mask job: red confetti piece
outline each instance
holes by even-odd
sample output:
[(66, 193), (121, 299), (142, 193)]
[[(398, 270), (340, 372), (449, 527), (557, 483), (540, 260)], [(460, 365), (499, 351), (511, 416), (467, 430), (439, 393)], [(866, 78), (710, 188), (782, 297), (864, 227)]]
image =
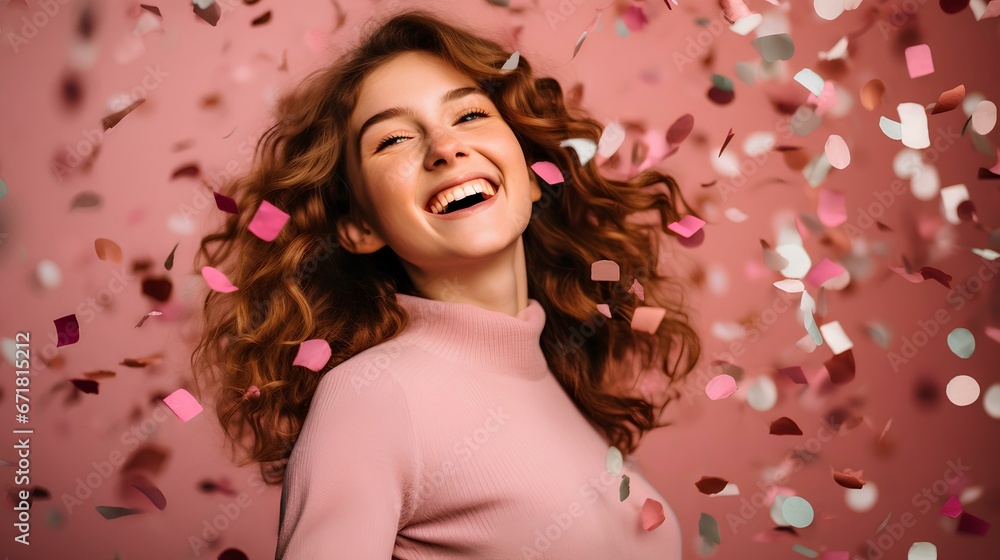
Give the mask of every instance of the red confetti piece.
[(216, 192), (213, 192), (217, 208), (223, 211), (233, 214), (239, 214), (237, 204), (234, 199), (231, 198)]
[(193, 4), (193, 11), (197, 16), (214, 27), (221, 17), (221, 8), (217, 2), (213, 2), (212, 4), (203, 9), (196, 3)]
[(704, 494), (709, 495), (716, 494), (720, 492), (728, 485), (729, 481), (723, 478), (706, 476), (702, 476), (695, 484), (699, 491)]
[(985, 536), (988, 532), (991, 526), (989, 522), (974, 516), (966, 512), (962, 512), (959, 517), (958, 532), (981, 536)]
[(730, 129), (727, 136), (720, 150), (718, 158), (720, 157), (734, 136), (733, 128)]
[(964, 98), (966, 92), (964, 84), (960, 84), (954, 88), (941, 93), (931, 112), (932, 115), (950, 111), (958, 107)]
[(95, 508), (98, 513), (108, 520), (114, 519), (125, 516), (144, 513), (142, 510), (130, 508), (125, 508), (109, 506), (96, 506)]
[(686, 139), (693, 129), (694, 123), (694, 117), (690, 114), (685, 114), (678, 118), (669, 128), (666, 134), (666, 140), (668, 144), (675, 145), (682, 143)]
[(840, 486), (851, 489), (860, 489), (864, 486), (865, 482), (861, 477), (861, 472), (857, 472), (845, 468), (843, 472), (834, 472), (834, 479)]
[(770, 424), (770, 435), (803, 435), (803, 433), (794, 421), (787, 417), (781, 417)]
[(795, 383), (800, 384), (808, 384), (808, 382), (801, 366), (792, 366), (794, 367), (783, 368), (779, 369), (778, 373), (784, 375), (790, 379)]
[(197, 163), (191, 163), (175, 169), (171, 176), (171, 180), (173, 180), (182, 177), (196, 178), (200, 176), (201, 172), (200, 168)]
[(78, 379), (70, 379), (70, 382), (78, 389), (83, 392), (90, 394), (98, 394), (99, 390), (99, 386), (98, 382), (92, 380)]
[(268, 11), (263, 14), (252, 20), (251, 26), (255, 26), (262, 25), (270, 21), (272, 13), (269, 9)]
[(58, 338), (56, 346), (59, 347), (77, 343), (80, 337), (80, 328), (75, 314), (70, 314), (54, 320), (54, 322)]
[(239, 549), (232, 548), (228, 548), (220, 553), (217, 560), (248, 560), (248, 556)]
[(832, 383), (837, 384), (844, 384), (853, 380), (855, 376), (855, 364), (852, 349), (846, 351), (836, 355), (824, 363)]
[(949, 14), (956, 14), (967, 8), (971, 0), (940, 0), (940, 6), (943, 12)]
[(725, 90), (712, 86), (708, 91), (707, 95), (710, 100), (720, 105), (726, 105), (733, 101), (735, 97), (735, 92), (730, 90), (730, 91)]

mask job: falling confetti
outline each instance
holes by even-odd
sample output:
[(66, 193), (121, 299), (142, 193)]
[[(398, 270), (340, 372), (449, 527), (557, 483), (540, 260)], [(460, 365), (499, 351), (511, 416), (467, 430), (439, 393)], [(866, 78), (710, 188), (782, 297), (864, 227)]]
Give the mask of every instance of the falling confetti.
[(651, 498), (647, 498), (643, 504), (641, 511), (641, 518), (642, 528), (647, 532), (655, 529), (661, 525), (665, 520), (664, 510), (661, 503)]
[(237, 290), (238, 288), (232, 284), (229, 280), (221, 271), (209, 266), (205, 266), (201, 268), (202, 275), (209, 287), (216, 291), (226, 293)]
[(601, 260), (592, 263), (591, 272), (591, 279), (594, 281), (620, 281), (620, 268), (618, 264), (610, 260)]
[(702, 476), (695, 484), (699, 491), (704, 494), (709, 495), (717, 494), (723, 490), (727, 486), (729, 482), (723, 478), (706, 476)]
[(323, 339), (311, 339), (301, 343), (298, 347), (297, 353), (292, 365), (301, 366), (305, 367), (313, 371), (318, 371), (326, 365), (332, 354), (332, 350), (328, 342)]
[(957, 356), (964, 359), (970, 358), (973, 354), (975, 350), (975, 339), (971, 331), (965, 328), (957, 328), (948, 333), (947, 342), (950, 350)]
[(253, 218), (247, 228), (252, 233), (264, 241), (273, 241), (277, 236), (288, 220), (290, 216), (265, 200), (261, 202)]
[(737, 391), (737, 387), (735, 379), (731, 376), (723, 374), (715, 377), (709, 381), (705, 388), (706, 395), (712, 400), (719, 400), (727, 398)]
[(163, 399), (163, 401), (170, 409), (182, 422), (186, 422), (202, 412), (203, 408), (199, 402), (188, 392), (181, 387)]
[(930, 47), (926, 44), (920, 44), (907, 47), (904, 52), (908, 71), (910, 78), (915, 78), (927, 75), (934, 72), (934, 67), (932, 59)]
[(539, 161), (531, 165), (531, 169), (544, 181), (550, 185), (555, 185), (564, 182), (564, 178), (562, 173), (554, 163), (546, 161)]
[(814, 517), (814, 511), (810, 503), (802, 497), (796, 496), (792, 496), (785, 499), (781, 506), (781, 516), (792, 526), (798, 528), (805, 528), (812, 524)]
[(620, 450), (614, 446), (609, 446), (609, 447), (606, 453), (606, 461), (605, 465), (607, 472), (611, 475), (616, 477), (622, 473), (623, 463), (623, 456)]
[(977, 381), (969, 375), (957, 375), (950, 380), (946, 388), (946, 393), (949, 400), (956, 406), (967, 406), (974, 403), (978, 398), (980, 394), (980, 387)]
[(781, 417), (770, 424), (770, 435), (803, 435), (803, 433), (796, 423), (788, 417)]

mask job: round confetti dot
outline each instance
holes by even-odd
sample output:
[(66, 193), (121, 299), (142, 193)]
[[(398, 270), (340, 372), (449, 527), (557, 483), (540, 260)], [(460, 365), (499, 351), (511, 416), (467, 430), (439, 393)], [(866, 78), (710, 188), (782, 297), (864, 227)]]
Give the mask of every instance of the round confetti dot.
[(975, 402), (978, 398), (980, 394), (980, 387), (977, 381), (972, 377), (965, 375), (958, 375), (949, 382), (946, 388), (946, 393), (950, 401), (957, 406), (966, 406)]
[(784, 519), (792, 526), (798, 528), (803, 528), (809, 526), (812, 522), (814, 518), (814, 510), (807, 500), (798, 496), (793, 496), (784, 500), (784, 502), (781, 507), (781, 512)]
[(1000, 419), (1000, 384), (994, 384), (989, 387), (984, 396), (983, 404), (986, 411), (989, 416), (995, 419)]
[(841, 0), (814, 0), (814, 8), (817, 14), (822, 18), (826, 20), (834, 20), (844, 12), (844, 2)]
[(861, 513), (872, 509), (878, 501), (878, 489), (876, 485), (869, 480), (862, 489), (845, 489), (845, 500), (848, 508), (855, 512)]
[(769, 410), (774, 407), (777, 401), (778, 394), (776, 386), (772, 379), (766, 376), (761, 376), (752, 383), (747, 391), (747, 402), (750, 407), (757, 411), (761, 412)]
[(844, 169), (849, 165), (851, 158), (849, 148), (845, 141), (841, 136), (835, 134), (829, 136), (825, 145), (824, 150), (828, 160), (833, 167), (837, 169)]
[(992, 131), (996, 124), (997, 120), (997, 106), (992, 102), (988, 100), (983, 100), (976, 105), (973, 111), (971, 125), (974, 131), (981, 135), (985, 135)]
[(38, 263), (36, 271), (37, 277), (40, 283), (45, 287), (49, 289), (53, 289), (58, 288), (61, 283), (61, 271), (58, 265), (54, 262), (48, 259), (44, 259)]
[(911, 178), (916, 173), (924, 166), (920, 152), (909, 148), (904, 148), (897, 153), (893, 160), (893, 169), (896, 176), (901, 179)]
[(973, 335), (968, 329), (962, 328), (957, 328), (950, 332), (947, 338), (949, 348), (956, 355), (964, 359), (971, 357), (975, 349), (975, 339)]
[(937, 549), (935, 545), (929, 542), (914, 542), (911, 546), (908, 552), (907, 560), (937, 560)]

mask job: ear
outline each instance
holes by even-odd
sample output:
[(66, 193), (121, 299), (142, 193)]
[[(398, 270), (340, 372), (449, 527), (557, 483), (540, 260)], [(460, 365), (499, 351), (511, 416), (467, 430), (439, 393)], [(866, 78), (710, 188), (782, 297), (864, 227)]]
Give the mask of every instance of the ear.
[(532, 203), (533, 202), (539, 201), (542, 195), (542, 192), (535, 173), (531, 168), (530, 163), (528, 166), (528, 172), (530, 183), (530, 189)]
[(380, 235), (374, 231), (369, 224), (362, 219), (358, 219), (352, 214), (348, 214), (338, 219), (336, 225), (338, 242), (341, 247), (354, 254), (367, 254), (375, 252), (387, 245)]

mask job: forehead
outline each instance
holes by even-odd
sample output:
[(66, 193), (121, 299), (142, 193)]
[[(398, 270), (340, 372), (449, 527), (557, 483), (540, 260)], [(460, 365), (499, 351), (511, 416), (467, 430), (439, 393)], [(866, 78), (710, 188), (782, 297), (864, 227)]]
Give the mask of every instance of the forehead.
[(423, 52), (407, 52), (394, 57), (371, 72), (361, 83), (357, 103), (351, 117), (351, 127), (355, 134), (363, 121), (373, 114), (392, 107), (413, 106), (432, 101), (437, 102), (444, 91), (460, 86), (475, 85), (475, 81), (443, 60), (432, 54)]

